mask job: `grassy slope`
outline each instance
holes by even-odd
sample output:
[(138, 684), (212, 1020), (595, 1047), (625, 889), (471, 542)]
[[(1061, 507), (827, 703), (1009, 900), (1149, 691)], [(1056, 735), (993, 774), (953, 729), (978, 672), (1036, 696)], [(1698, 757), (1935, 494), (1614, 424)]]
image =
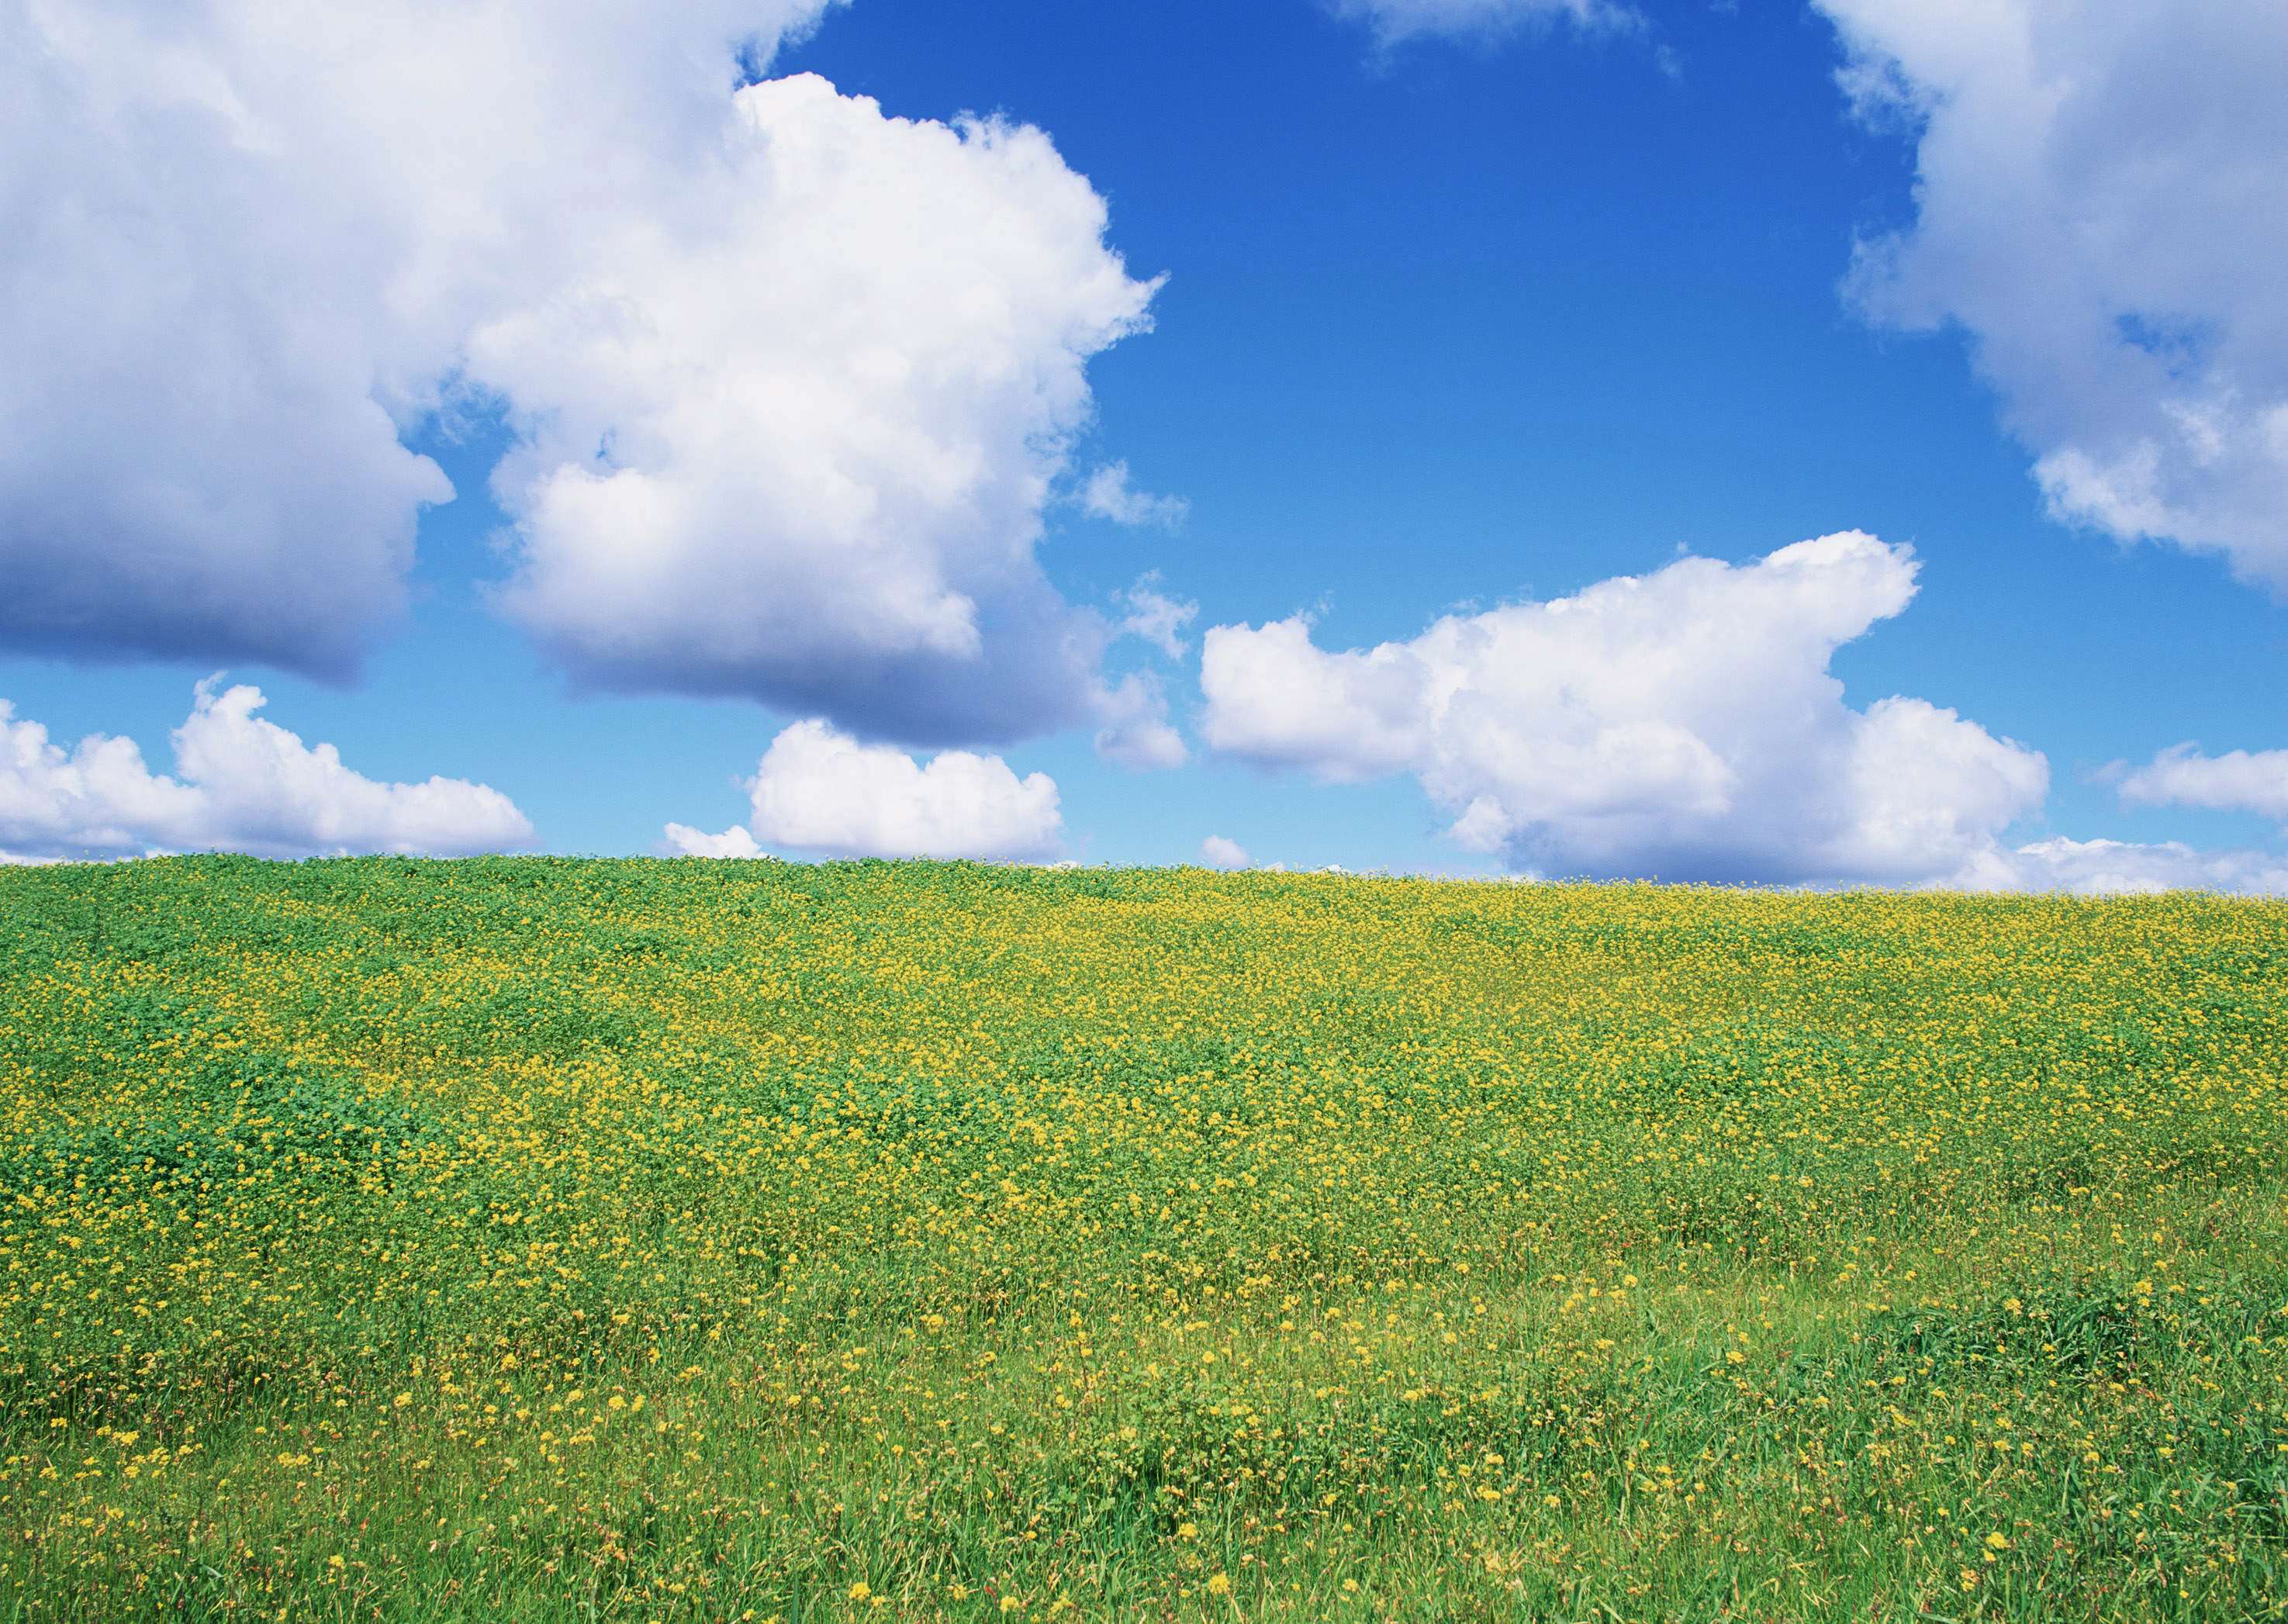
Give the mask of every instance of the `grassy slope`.
[(2188, 899), (2088, 903), (889, 865), (185, 860), (0, 875), (0, 1615), (458, 1618), (2221, 1618), (2288, 1612), (2287, 907)]

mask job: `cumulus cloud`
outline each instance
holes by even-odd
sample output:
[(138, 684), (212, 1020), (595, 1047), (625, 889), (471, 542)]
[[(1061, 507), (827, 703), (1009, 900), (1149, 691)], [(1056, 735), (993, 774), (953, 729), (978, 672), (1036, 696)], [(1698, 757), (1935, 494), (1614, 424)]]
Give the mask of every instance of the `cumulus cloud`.
[(153, 774), (133, 740), (92, 734), (68, 751), (51, 741), (46, 729), (0, 700), (0, 856), (19, 860), (123, 857), (169, 851), (230, 850), (277, 858), (354, 852), (458, 855), (531, 844), (533, 827), (509, 798), (488, 786), (436, 777), (417, 784), (377, 782), (346, 766), (331, 743), (306, 746), (298, 736), (257, 715), (266, 702), (260, 689), (242, 684), (219, 692), (212, 681), (199, 685), (192, 714), (172, 734), (176, 776)]
[(1338, 15), (1367, 22), (1381, 43), (1388, 44), (1419, 36), (1479, 36), (1500, 33), (1524, 26), (1565, 20), (1586, 27), (1608, 28), (1634, 24), (1638, 15), (1632, 8), (1606, 0), (1330, 0)]
[(795, 723), (775, 736), (748, 785), (751, 811), (748, 825), (714, 836), (673, 822), (664, 830), (667, 848), (691, 856), (751, 857), (767, 845), (830, 857), (1047, 860), (1061, 851), (1061, 820), (1056, 785), (1037, 771), (1021, 780), (999, 757), (947, 749), (925, 764), (892, 747), (866, 745), (815, 719)]
[(2288, 827), (2288, 750), (2250, 751), (2236, 750), (2213, 757), (2189, 741), (2159, 752), (2150, 763), (2125, 773), (2117, 781), (2117, 793), (2124, 801), (2151, 805), (2175, 804), (2213, 810), (2251, 812)]
[(1087, 359), (1144, 322), (1152, 291), (1104, 244), (1105, 205), (1037, 130), (997, 120), (904, 121), (809, 75), (737, 86), (739, 74), (818, 17), (825, 0), (685, 0), (671, 7), (503, 0), (406, 16), (384, 8), (165, 7), (134, 0), (33, 1), (0, 11), (0, 644), (83, 654), (250, 657), (339, 677), (401, 609), (418, 511), (452, 494), (440, 470), (400, 440), (437, 408), (502, 411), (520, 442), (492, 478), (512, 526), (513, 574), (500, 600), (584, 685), (746, 694), (912, 740), (1007, 737), (1080, 719), (1109, 627), (1060, 598), (1034, 563), (1041, 512), (1088, 411)]
[(1129, 527), (1152, 526), (1172, 529), (1180, 527), (1188, 513), (1188, 502), (1179, 496), (1148, 495), (1134, 488), (1124, 460), (1095, 468), (1082, 487), (1079, 501), (1089, 515)]
[(1204, 644), (1204, 735), (1212, 749), (1267, 766), (1298, 769), (1339, 783), (1410, 772), (1452, 817), (1451, 838), (1537, 873), (1799, 883), (1921, 883), (1955, 875), (1996, 846), (2004, 828), (2042, 805), (2049, 776), (2044, 757), (1927, 701), (1898, 696), (1855, 710), (1827, 667), (1839, 646), (1905, 608), (1916, 590), (1912, 551), (1855, 531), (1798, 543), (1743, 566), (1689, 558), (1646, 576), (1609, 579), (1569, 598), (1442, 619), (1411, 641), (1335, 653), (1318, 647), (1306, 619), (1211, 629)]
[(2035, 473), (2053, 515), (2125, 538), (2158, 537), (2225, 554), (2237, 572), (2288, 589), (2288, 281), (2277, 271), (2288, 250), (2280, 176), (2288, 170), (2288, 11), (2271, 0), (2160, 6), (2136, 0), (1998, 0), (1983, 5), (1931, 5), (1917, 0), (1817, 0), (1837, 26), (1847, 55), (1844, 85), (1870, 118), (1907, 121), (1917, 137), (1916, 219), (1907, 230), (1863, 245), (1851, 287), (1872, 318), (1911, 329), (1957, 323), (1972, 337), (1977, 367), (2000, 394), (2008, 427), (2035, 456)]
[(29, 1), (0, 9), (0, 638), (15, 646), (81, 653), (253, 658), (339, 676), (399, 610), (418, 510), (452, 495), (440, 470), (398, 439), (432, 402), (477, 313), (547, 292), (589, 219), (617, 218), (660, 170), (706, 152), (729, 91), (733, 41), (766, 54), (782, 32), (815, 17), (816, 0), (702, 0), (664, 11), (598, 3), (569, 11), (520, 0), (405, 14), (386, 8), (164, 5), (132, 0)]
[(886, 117), (876, 104), (806, 75), (741, 91), (717, 151), (678, 183), (675, 210), (605, 230), (578, 276), (556, 297), (481, 326), (469, 342), (469, 376), (508, 398), (527, 442), (495, 474), (494, 489), (517, 525), (517, 567), (504, 604), (581, 678), (617, 686), (745, 694), (874, 733), (918, 741), (1009, 738), (1079, 718), (1108, 630), (1058, 597), (1033, 558), (1045, 494), (1089, 408), (1088, 357), (1144, 323), (1154, 285), (1132, 279), (1104, 242), (1105, 204), (1037, 129), (989, 120), (945, 124)]
[(1227, 870), (1243, 869), (1251, 866), (1251, 858), (1245, 849), (1237, 843), (1221, 836), (1211, 834), (1203, 840), (1199, 852), (1200, 861), (1206, 867)]

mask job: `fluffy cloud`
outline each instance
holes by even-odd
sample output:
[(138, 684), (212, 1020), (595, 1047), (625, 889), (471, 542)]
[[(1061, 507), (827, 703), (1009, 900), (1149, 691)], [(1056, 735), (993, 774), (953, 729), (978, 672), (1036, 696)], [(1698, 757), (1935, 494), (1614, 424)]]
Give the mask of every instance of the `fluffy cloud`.
[(424, 11), (277, 4), (179, 7), (138, 0), (26, 0), (0, 8), (1, 304), (0, 447), (0, 639), (17, 646), (90, 653), (250, 657), (340, 675), (399, 609), (418, 509), (452, 495), (440, 470), (399, 444), (399, 431), (432, 404), (476, 314), (550, 290), (589, 219), (617, 218), (663, 169), (707, 153), (728, 94), (735, 39), (766, 55), (782, 32), (816, 15), (817, 0), (703, 0), (667, 9), (509, 0)]
[(493, 480), (518, 529), (518, 566), (503, 601), (580, 677), (616, 686), (739, 693), (819, 713), (864, 732), (919, 741), (1007, 738), (1080, 718), (1108, 630), (1058, 598), (1032, 555), (1049, 485), (1091, 406), (1084, 368), (1090, 355), (1142, 325), (1153, 285), (1132, 280), (1103, 242), (1105, 204), (1037, 130), (986, 120), (953, 126), (891, 118), (806, 75), (741, 91), (718, 150), (679, 184), (673, 210), (604, 227), (580, 276), (554, 298), (481, 326), (470, 340), (469, 376), (507, 397), (528, 439)]
[(2159, 752), (2152, 762), (2125, 773), (2117, 784), (2122, 800), (2143, 804), (2177, 804), (2214, 810), (2251, 812), (2288, 826), (2288, 750), (2253, 752), (2237, 749), (2216, 757), (2204, 754), (2196, 744), (2184, 743)]
[(1609, 27), (1633, 24), (1637, 15), (1631, 8), (1605, 0), (1331, 0), (1338, 15), (1366, 21), (1386, 45), (1421, 35), (1464, 36), (1494, 34), (1526, 25), (1567, 20), (1585, 26)]
[(1844, 83), (1871, 117), (1910, 119), (1919, 134), (1915, 224), (1901, 234), (1863, 245), (1854, 279), (1855, 297), (1876, 319), (1915, 329), (1957, 322), (1972, 336), (1978, 368), (2001, 395), (2008, 426), (2036, 456), (2035, 472), (2054, 515), (2125, 538), (2162, 537), (2227, 555), (2238, 572), (2288, 588), (2288, 212), (2278, 202), (2288, 162), (2288, 9), (2268, 0), (2170, 6), (2137, 0), (2008, 0), (1937, 6), (1924, 0), (1817, 0), (1839, 28), (1848, 57)]
[(79, 653), (253, 658), (342, 676), (401, 608), (417, 512), (451, 490), (399, 437), (437, 408), (504, 412), (521, 441), (492, 481), (513, 523), (513, 574), (501, 601), (585, 685), (751, 694), (912, 740), (1009, 736), (1083, 718), (1108, 626), (1061, 599), (1033, 561), (1042, 509), (1089, 408), (1088, 357), (1143, 323), (1151, 293), (1104, 244), (1105, 205), (1037, 130), (996, 121), (906, 122), (808, 75), (735, 88), (739, 72), (817, 18), (826, 0), (680, 0), (673, 6), (501, 0), (429, 11), (31, 0), (0, 10), (0, 273), (12, 292), (0, 305), (0, 644)]
[(1045, 860), (1059, 853), (1061, 822), (1055, 782), (1039, 772), (1020, 780), (999, 757), (943, 750), (925, 764), (894, 748), (863, 745), (818, 720), (790, 725), (774, 740), (748, 785), (752, 812), (747, 827), (713, 836), (672, 822), (664, 830), (668, 849), (693, 856), (749, 857), (768, 845), (831, 857), (909, 857)]
[(1154, 526), (1170, 529), (1179, 527), (1188, 514), (1188, 503), (1179, 496), (1148, 495), (1134, 488), (1126, 463), (1118, 462), (1095, 469), (1081, 488), (1080, 500), (1084, 511), (1091, 515), (1130, 527)]
[(15, 719), (12, 705), (0, 700), (0, 858), (36, 860), (131, 856), (156, 851), (232, 850), (274, 857), (365, 852), (456, 855), (525, 846), (534, 838), (530, 823), (506, 796), (486, 786), (434, 777), (420, 784), (379, 783), (346, 767), (333, 744), (306, 746), (297, 735), (256, 715), (266, 701), (258, 688), (241, 685), (218, 693), (210, 682), (198, 687), (192, 714), (172, 735), (177, 777), (152, 773), (134, 741), (98, 734), (66, 752), (37, 722)]
[(1202, 669), (1207, 743), (1220, 753), (1342, 782), (1410, 772), (1450, 814), (1455, 840), (1537, 872), (1799, 883), (1919, 883), (1955, 875), (1998, 848), (1999, 831), (2042, 804), (2048, 780), (2044, 757), (1922, 700), (1895, 697), (1854, 710), (1827, 668), (1837, 647), (1904, 609), (1916, 590), (1911, 550), (1852, 532), (1794, 544), (1744, 566), (1688, 558), (1649, 575), (1608, 580), (1569, 598), (1442, 619), (1411, 641), (1339, 653), (1318, 648), (1304, 619), (1208, 631)]
[(1226, 837), (1211, 834), (1203, 840), (1199, 852), (1199, 860), (1206, 867), (1227, 870), (1244, 869), (1251, 864), (1250, 855), (1242, 845)]

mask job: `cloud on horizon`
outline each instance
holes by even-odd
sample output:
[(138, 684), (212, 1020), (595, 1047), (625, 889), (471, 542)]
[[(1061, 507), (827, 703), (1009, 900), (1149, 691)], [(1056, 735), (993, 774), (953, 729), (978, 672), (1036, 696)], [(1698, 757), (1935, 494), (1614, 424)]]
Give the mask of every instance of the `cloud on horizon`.
[[(1340, 785), (1409, 773), (1450, 817), (1449, 837), (1528, 875), (1771, 883), (2111, 892), (2187, 888), (2268, 893), (2288, 892), (2288, 860), (2256, 852), (2056, 838), (2007, 844), (2008, 829), (2041, 813), (2050, 778), (2043, 755), (1921, 699), (1895, 695), (1855, 709), (1828, 667), (1838, 648), (1905, 610), (1917, 591), (1913, 550), (1849, 531), (1793, 544), (1742, 566), (1691, 557), (1642, 576), (1617, 576), (1562, 598), (1445, 617), (1410, 641), (1333, 653), (1317, 646), (1307, 617), (1209, 630), (1203, 655), (1205, 742), (1216, 754)], [(2237, 783), (2249, 764), (2224, 762)]]
[(380, 783), (348, 768), (332, 744), (305, 745), (298, 736), (257, 715), (266, 702), (259, 688), (242, 684), (220, 690), (212, 679), (197, 686), (192, 714), (171, 733), (176, 774), (154, 774), (133, 740), (94, 733), (67, 752), (36, 720), (16, 718), (12, 703), (0, 699), (0, 860), (68, 860), (200, 851), (231, 851), (279, 858), (368, 852), (451, 856), (517, 849), (534, 844), (533, 826), (507, 796), (485, 785), (433, 776), (422, 783)]
[(1798, 543), (1741, 566), (1691, 557), (1648, 574), (1603, 581), (1568, 598), (1443, 618), (1411, 641), (1337, 653), (1317, 647), (1306, 618), (1211, 629), (1204, 648), (1204, 739), (1219, 754), (1341, 783), (1410, 772), (1450, 817), (1453, 840), (1532, 873), (1785, 883), (1926, 883), (1957, 875), (1996, 847), (2001, 830), (2043, 804), (2049, 772), (2043, 757), (1919, 699), (1895, 697), (1854, 710), (1827, 667), (1837, 648), (1904, 609), (1916, 591), (1912, 551), (1853, 531)]
[(1966, 872), (1951, 877), (1949, 883), (1971, 891), (2055, 891), (2085, 895), (2152, 894), (2180, 890), (2278, 897), (2288, 896), (2288, 858), (2255, 851), (2201, 852), (2181, 843), (2128, 843), (2105, 839), (2077, 841), (2058, 837), (1981, 854)]
[(1235, 871), (1250, 867), (1252, 860), (1244, 847), (1226, 836), (1212, 834), (1203, 838), (1198, 855), (1199, 861), (1205, 867), (1229, 871)]
[(822, 857), (1051, 860), (1061, 855), (1062, 826), (1055, 782), (1037, 771), (1020, 780), (1000, 757), (943, 750), (925, 764), (894, 747), (866, 745), (816, 719), (795, 723), (775, 736), (746, 787), (751, 811), (747, 823), (714, 835), (678, 822), (666, 825), (662, 849), (679, 855), (751, 858), (775, 847)]

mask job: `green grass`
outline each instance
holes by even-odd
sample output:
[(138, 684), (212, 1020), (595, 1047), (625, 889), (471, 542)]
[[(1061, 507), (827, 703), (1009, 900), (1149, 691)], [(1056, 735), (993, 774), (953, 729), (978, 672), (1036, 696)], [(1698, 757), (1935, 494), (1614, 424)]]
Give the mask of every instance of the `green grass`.
[(416, 1619), (2275, 1619), (2288, 1612), (2287, 907), (2192, 897), (2100, 902), (889, 865), (197, 860), (0, 874), (0, 1616)]

